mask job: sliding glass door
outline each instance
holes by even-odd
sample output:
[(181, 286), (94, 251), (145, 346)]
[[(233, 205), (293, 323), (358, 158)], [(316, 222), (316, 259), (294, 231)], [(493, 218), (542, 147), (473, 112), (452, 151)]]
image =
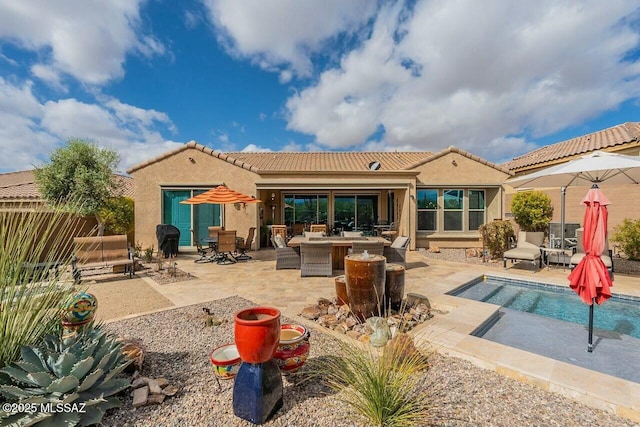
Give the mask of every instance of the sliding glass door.
[(378, 195), (334, 195), (334, 227), (338, 230), (351, 231), (355, 230), (367, 233), (372, 233), (374, 224), (376, 224), (378, 217)]
[(205, 204), (197, 205), (181, 204), (180, 202), (200, 193), (207, 191), (202, 189), (182, 189), (178, 190), (162, 190), (162, 224), (171, 224), (178, 228), (180, 232), (179, 246), (194, 246), (191, 229), (193, 229), (198, 239), (201, 239), (208, 236), (208, 226), (220, 226), (222, 223), (222, 206), (217, 204)]

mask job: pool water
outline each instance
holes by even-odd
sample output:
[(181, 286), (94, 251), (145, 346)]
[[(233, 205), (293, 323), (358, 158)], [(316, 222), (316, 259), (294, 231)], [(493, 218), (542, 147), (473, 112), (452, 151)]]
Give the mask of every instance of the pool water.
[[(460, 297), (495, 304), (510, 309), (539, 315), (551, 318), (583, 325), (588, 324), (589, 312), (588, 307), (568, 285), (564, 287), (544, 284), (530, 281), (516, 280), (492, 276), (485, 276), (474, 280), (448, 293)], [(640, 339), (640, 298), (613, 296), (601, 305), (596, 305), (594, 309), (594, 327), (599, 329), (612, 331)]]

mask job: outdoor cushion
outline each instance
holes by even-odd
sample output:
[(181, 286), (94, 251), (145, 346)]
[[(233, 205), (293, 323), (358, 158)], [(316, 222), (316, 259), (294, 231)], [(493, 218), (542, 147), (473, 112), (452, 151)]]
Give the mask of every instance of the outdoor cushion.
[[(572, 256), (570, 260), (570, 265), (572, 266), (576, 266), (582, 259), (585, 255), (584, 253), (577, 253), (573, 255)], [(610, 257), (606, 255), (601, 255), (601, 258), (604, 264), (608, 269), (612, 269), (612, 261)]]
[(534, 245), (529, 244), (533, 247), (532, 248), (526, 247), (518, 247), (504, 252), (504, 258), (511, 259), (517, 259), (528, 260), (533, 261), (537, 259), (541, 256), (539, 248)]
[(405, 236), (398, 236), (391, 245), (392, 248), (406, 248), (404, 247), (408, 244), (409, 238), (410, 237)]
[(304, 234), (305, 237), (324, 237), (327, 235), (323, 232), (315, 232), (305, 231)]
[(343, 231), (342, 234), (343, 237), (361, 237), (363, 236), (363, 232), (361, 231)]
[(285, 240), (284, 242), (284, 238), (279, 234), (278, 234), (274, 236), (274, 240), (278, 248), (284, 248), (287, 246)]

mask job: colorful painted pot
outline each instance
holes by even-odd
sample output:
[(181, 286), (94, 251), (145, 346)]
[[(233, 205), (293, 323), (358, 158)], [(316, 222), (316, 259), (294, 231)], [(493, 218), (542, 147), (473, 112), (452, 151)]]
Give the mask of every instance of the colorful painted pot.
[(284, 373), (292, 373), (297, 371), (307, 360), (310, 348), (309, 338), (310, 334), (305, 326), (294, 324), (283, 324), (281, 327), (280, 340), (274, 357), (280, 369)]
[(254, 307), (237, 312), (235, 316), (235, 323), (234, 327), (235, 341), (241, 359), (245, 362), (254, 364), (266, 362), (273, 358), (280, 339), (280, 318), (281, 314), (278, 309), (271, 307)]
[(241, 364), (241, 360), (235, 344), (226, 344), (213, 349), (210, 354), (210, 360), (213, 366), (214, 373), (221, 379), (231, 379), (235, 377)]
[(95, 296), (87, 292), (81, 292), (70, 299), (63, 305), (61, 317), (62, 325), (65, 327), (78, 327), (86, 324), (93, 320), (98, 307), (98, 302)]

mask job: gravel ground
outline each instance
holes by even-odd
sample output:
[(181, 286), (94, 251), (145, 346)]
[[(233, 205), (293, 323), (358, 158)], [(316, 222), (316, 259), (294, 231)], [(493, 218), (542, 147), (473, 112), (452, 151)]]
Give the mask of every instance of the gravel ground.
[[(163, 376), (182, 389), (176, 396), (159, 405), (133, 409), (131, 396), (125, 395), (123, 408), (111, 411), (103, 420), (103, 426), (250, 426), (254, 425), (233, 415), (232, 402), (233, 381), (221, 381), (219, 389), (208, 360), (208, 354), (212, 348), (233, 341), (233, 313), (254, 304), (238, 296), (112, 323), (105, 327), (118, 335), (141, 338), (148, 349), (143, 375), (153, 377)], [(431, 394), (432, 418), (423, 425), (454, 426), (582, 426), (586, 425), (609, 426), (632, 426), (636, 424), (608, 413), (587, 407), (569, 399), (479, 368), (460, 359), (434, 354), (432, 358), (432, 367), (424, 376), (422, 384)], [(358, 425), (349, 409), (333, 394), (316, 381), (298, 382), (284, 378), (284, 406), (265, 426), (349, 426)], [(312, 327), (310, 361), (316, 358), (336, 353), (338, 346), (336, 339)], [(217, 316), (229, 320), (218, 327), (205, 327), (202, 307), (207, 307)]]

